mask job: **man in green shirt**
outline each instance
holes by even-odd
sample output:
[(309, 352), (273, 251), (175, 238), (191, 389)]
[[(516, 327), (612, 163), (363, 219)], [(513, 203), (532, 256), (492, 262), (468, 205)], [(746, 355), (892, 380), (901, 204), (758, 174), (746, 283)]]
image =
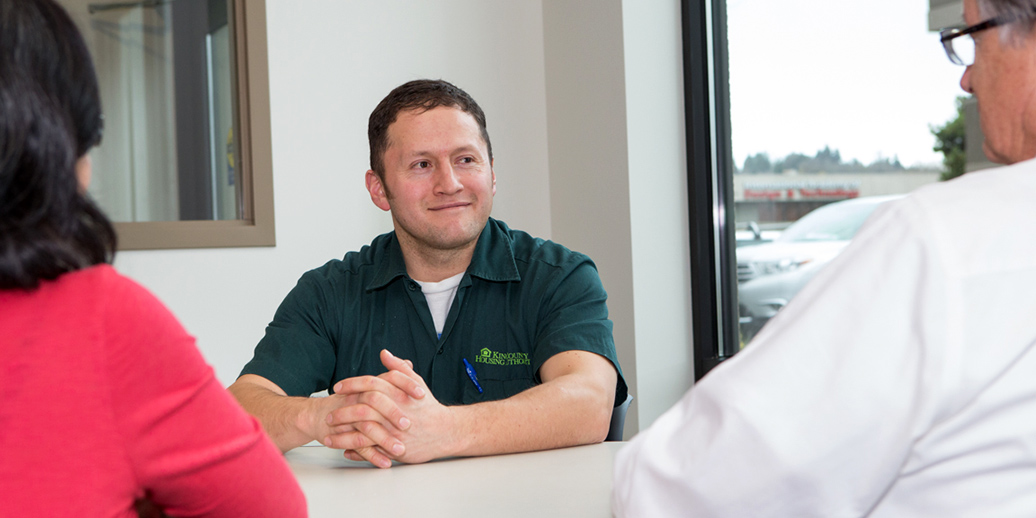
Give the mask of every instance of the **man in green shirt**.
[[(413, 464), (447, 456), (471, 456), (546, 449), (602, 441), (607, 434), (613, 407), (625, 401), (627, 389), (618, 366), (603, 287), (591, 259), (555, 243), (532, 237), (489, 217), (495, 192), (492, 152), (483, 112), (469, 95), (445, 81), (417, 80), (394, 89), (375, 109), (368, 124), (372, 163), (365, 180), (374, 205), (392, 214), (394, 232), (377, 237), (370, 245), (305, 274), (282, 303), (250, 362), (230, 390), (246, 409), (258, 417), (283, 452), (314, 440), (345, 451), (346, 457), (389, 468), (392, 460)], [(311, 399), (310, 394), (327, 389), (331, 396)]]

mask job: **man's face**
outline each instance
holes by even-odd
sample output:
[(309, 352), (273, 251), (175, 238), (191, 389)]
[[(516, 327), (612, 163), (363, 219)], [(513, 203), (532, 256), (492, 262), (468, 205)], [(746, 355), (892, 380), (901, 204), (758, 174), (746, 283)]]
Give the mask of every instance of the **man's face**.
[(383, 158), (385, 171), (383, 180), (369, 170), (367, 174), (367, 187), (376, 206), (391, 212), (397, 236), (403, 246), (420, 253), (425, 252), (458, 250), (475, 244), (490, 215), (495, 188), (495, 175), (477, 123), (471, 115), (453, 107), (438, 107), (424, 112), (402, 111), (388, 129), (388, 147)]
[[(961, 80), (961, 88), (975, 96), (978, 102), (981, 126), (985, 136), (984, 149), (987, 156), (995, 162), (1007, 164), (1014, 163), (1036, 157), (1036, 36), (1031, 35), (1018, 42), (1011, 40), (1001, 41), (1001, 34), (1008, 27), (998, 27), (974, 33), (976, 51), (974, 64), (967, 68)], [(964, 19), (968, 26), (982, 21), (977, 5), (977, 0), (964, 0)]]

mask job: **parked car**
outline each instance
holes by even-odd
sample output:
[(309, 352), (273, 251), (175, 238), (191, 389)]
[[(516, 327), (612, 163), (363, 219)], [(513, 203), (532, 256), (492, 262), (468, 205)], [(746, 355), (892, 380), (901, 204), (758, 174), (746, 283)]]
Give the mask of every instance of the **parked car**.
[(777, 238), (781, 234), (781, 230), (768, 229), (764, 230), (754, 221), (750, 221), (746, 223), (738, 223), (738, 227), (735, 231), (736, 247), (749, 246), (753, 246), (770, 242)]
[(789, 226), (782, 234), (771, 242), (737, 248), (737, 265), (740, 327), (742, 343), (748, 343), (767, 321), (788, 303), (809, 280), (845, 248), (864, 222), (879, 205), (902, 197), (903, 195), (865, 197), (836, 202), (817, 208)]

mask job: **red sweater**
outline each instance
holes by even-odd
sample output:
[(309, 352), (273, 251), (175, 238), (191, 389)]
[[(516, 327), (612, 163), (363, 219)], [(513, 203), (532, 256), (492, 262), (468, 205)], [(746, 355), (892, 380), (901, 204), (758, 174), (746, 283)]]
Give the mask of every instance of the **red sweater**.
[(64, 275), (32, 292), (13, 290), (0, 291), (0, 517), (57, 516), (132, 517), (134, 500), (146, 495), (172, 516), (250, 516), (292, 517), (306, 515), (305, 499), (284, 458), (257, 424), (220, 385), (183, 328), (153, 295), (105, 265)]

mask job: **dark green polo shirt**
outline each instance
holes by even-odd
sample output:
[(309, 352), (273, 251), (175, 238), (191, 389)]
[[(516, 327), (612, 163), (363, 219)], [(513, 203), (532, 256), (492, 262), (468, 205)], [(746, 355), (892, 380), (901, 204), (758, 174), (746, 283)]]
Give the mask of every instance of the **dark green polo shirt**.
[[(587, 256), (519, 231), (511, 230), (502, 222), (490, 218), (476, 245), (471, 264), (462, 278), (439, 339), (421, 287), (407, 275), (399, 243), (393, 232), (376, 237), (370, 245), (304, 274), (282, 303), (242, 373), (266, 377), (292, 396), (306, 396), (329, 388), (341, 379), (362, 375), (376, 375), (386, 371), (379, 358), (381, 348), (414, 363), (415, 371), (424, 378), (435, 397), (446, 406), (507, 398), (539, 383), (538, 370), (549, 357), (567, 350), (587, 350), (608, 358), (619, 372), (615, 404), (625, 401), (627, 388), (618, 365), (604, 291), (596, 267)], [(466, 373), (463, 358), (473, 366), (484, 393), (480, 393)]]

